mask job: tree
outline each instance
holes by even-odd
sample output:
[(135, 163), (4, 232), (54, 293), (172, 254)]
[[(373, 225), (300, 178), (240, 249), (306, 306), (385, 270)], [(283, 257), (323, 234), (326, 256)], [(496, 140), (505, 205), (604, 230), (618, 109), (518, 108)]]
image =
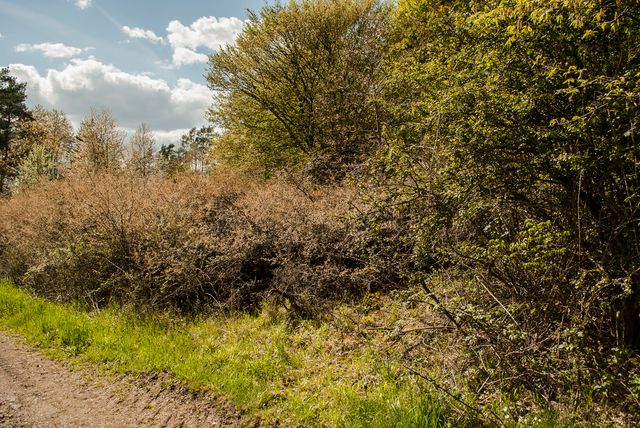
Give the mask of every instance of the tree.
[(118, 130), (116, 123), (109, 111), (105, 109), (99, 111), (92, 109), (90, 115), (81, 122), (77, 137), (78, 145), (76, 160), (80, 165), (92, 172), (114, 172), (121, 168), (123, 160), (125, 135), (123, 131)]
[(17, 191), (31, 187), (36, 184), (44, 177), (54, 177), (58, 175), (56, 164), (52, 158), (51, 152), (47, 150), (45, 146), (38, 145), (33, 148), (17, 167), (16, 175), (11, 184), (12, 191)]
[(216, 142), (216, 156), (224, 160), (244, 164), (255, 164), (265, 172), (302, 164), (306, 166), (310, 175), (319, 180), (325, 180), (334, 174), (343, 175), (345, 166), (360, 162), (376, 147), (380, 137), (379, 114), (375, 100), (380, 91), (378, 75), (384, 56), (382, 44), (389, 21), (389, 6), (376, 0), (304, 0), (264, 6), (258, 14), (250, 12), (248, 21), (235, 43), (211, 56), (208, 78), (210, 88), (216, 92), (217, 100), (210, 112), (210, 118), (225, 131)]
[(31, 186), (42, 176), (59, 177), (70, 165), (75, 150), (75, 142), (73, 136), (73, 128), (70, 121), (61, 111), (53, 110), (49, 111), (40, 106), (36, 106), (30, 113), (30, 118), (20, 120), (16, 127), (17, 131), (11, 146), (11, 152), (9, 156), (11, 163), (16, 165), (14, 169), (15, 175), (11, 184), (12, 189)]
[(30, 111), (30, 118), (26, 120), (20, 120), (17, 125), (17, 130), (12, 149), (13, 155), (19, 159), (24, 158), (32, 150), (37, 146), (43, 147), (58, 170), (69, 166), (75, 150), (75, 140), (73, 136), (73, 127), (70, 121), (62, 111), (54, 110), (47, 110), (38, 105)]
[(130, 157), (129, 164), (133, 171), (140, 175), (145, 176), (151, 173), (154, 167), (154, 154), (155, 138), (148, 125), (142, 123), (137, 129), (130, 141), (130, 148), (131, 152)]
[(179, 173), (184, 171), (185, 167), (184, 157), (184, 150), (181, 148), (176, 148), (175, 144), (171, 143), (167, 145), (162, 145), (158, 153), (158, 165), (163, 174), (169, 177), (174, 177)]
[(208, 153), (210, 149), (214, 138), (217, 134), (213, 126), (204, 126), (200, 128), (193, 128), (186, 134), (181, 137), (181, 147), (184, 154), (184, 161), (190, 164), (190, 169), (197, 172), (206, 172), (209, 165), (207, 161), (208, 157)]
[(0, 193), (5, 192), (7, 183), (12, 175), (12, 169), (16, 166), (15, 161), (10, 158), (11, 143), (15, 136), (16, 126), (19, 120), (24, 120), (29, 119), (30, 115), (26, 106), (26, 83), (17, 83), (15, 78), (9, 74), (9, 68), (0, 68)]

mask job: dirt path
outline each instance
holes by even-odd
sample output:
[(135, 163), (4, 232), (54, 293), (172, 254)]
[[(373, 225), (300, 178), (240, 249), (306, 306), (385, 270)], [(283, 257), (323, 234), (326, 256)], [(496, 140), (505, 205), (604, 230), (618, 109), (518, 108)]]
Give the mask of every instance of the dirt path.
[(85, 371), (70, 371), (61, 364), (43, 358), (39, 352), (26, 346), (22, 340), (0, 330), (0, 427), (112, 427), (116, 428), (145, 426), (164, 427), (230, 427), (240, 425), (240, 416), (222, 403), (195, 397), (183, 391), (163, 389), (159, 380), (148, 380), (134, 383), (130, 380), (121, 380), (92, 375)]

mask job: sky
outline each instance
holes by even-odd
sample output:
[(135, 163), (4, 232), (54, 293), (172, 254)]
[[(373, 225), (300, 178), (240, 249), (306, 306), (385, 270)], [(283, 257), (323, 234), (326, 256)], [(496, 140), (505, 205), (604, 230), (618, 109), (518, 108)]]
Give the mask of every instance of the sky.
[(27, 84), (28, 107), (39, 105), (64, 111), (76, 128), (92, 108), (108, 108), (123, 130), (131, 132), (143, 122), (150, 126), (160, 143), (174, 142), (189, 129), (206, 123), (205, 112), (212, 102), (211, 91), (206, 87), (207, 56), (232, 42), (242, 29), (248, 10), (259, 10), (266, 0), (0, 0), (0, 67), (8, 66), (13, 76)]

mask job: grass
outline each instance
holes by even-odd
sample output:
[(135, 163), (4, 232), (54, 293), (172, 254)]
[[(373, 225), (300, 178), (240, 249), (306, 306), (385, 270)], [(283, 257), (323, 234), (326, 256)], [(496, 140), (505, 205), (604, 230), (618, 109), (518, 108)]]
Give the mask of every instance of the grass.
[(303, 323), (294, 329), (265, 310), (256, 316), (238, 314), (188, 320), (160, 314), (143, 318), (130, 309), (114, 306), (99, 312), (89, 312), (76, 306), (52, 303), (29, 295), (6, 280), (0, 280), (0, 327), (19, 334), (55, 358), (64, 358), (79, 364), (91, 364), (112, 372), (133, 375), (163, 373), (194, 390), (209, 392), (217, 396), (223, 396), (253, 417), (287, 426), (400, 427), (431, 427), (456, 425), (444, 405), (433, 399), (425, 385), (408, 374), (397, 361), (383, 356), (371, 346), (346, 346), (335, 330), (326, 324)]

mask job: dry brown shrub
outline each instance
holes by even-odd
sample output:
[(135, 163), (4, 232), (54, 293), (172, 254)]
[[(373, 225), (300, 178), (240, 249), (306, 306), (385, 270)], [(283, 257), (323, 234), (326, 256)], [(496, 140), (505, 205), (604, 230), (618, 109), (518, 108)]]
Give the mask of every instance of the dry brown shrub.
[(145, 305), (190, 310), (213, 306), (246, 310), (257, 309), (266, 298), (284, 305), (300, 316), (316, 315), (326, 301), (352, 296), (368, 289), (375, 280), (367, 273), (356, 234), (351, 230), (347, 215), (352, 194), (347, 188), (319, 188), (304, 192), (280, 182), (263, 182), (228, 173), (220, 173), (213, 176), (185, 175), (173, 181), (158, 177), (141, 178), (124, 175), (79, 175), (59, 181), (44, 183), (0, 203), (0, 214), (4, 220), (0, 228), (0, 270), (39, 294), (59, 300), (83, 300), (98, 307), (113, 299)]

